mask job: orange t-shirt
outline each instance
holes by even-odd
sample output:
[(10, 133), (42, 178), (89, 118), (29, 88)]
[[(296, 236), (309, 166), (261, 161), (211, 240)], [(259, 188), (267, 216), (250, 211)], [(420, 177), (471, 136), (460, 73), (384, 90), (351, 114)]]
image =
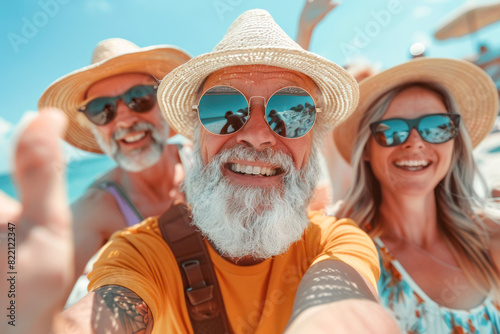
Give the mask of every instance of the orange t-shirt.
[[(370, 237), (360, 230), (353, 221), (346, 219), (337, 220), (317, 212), (311, 212), (309, 216), (311, 223), (302, 238), (293, 244), (286, 253), (252, 266), (238, 266), (225, 260), (206, 242), (221, 290), (227, 315), (235, 333), (282, 333), (291, 315), (295, 296), (300, 280), (310, 266), (320, 261), (329, 259), (342, 261), (350, 265), (371, 282), (374, 288), (380, 272), (377, 251)], [(182, 279), (176, 260), (161, 235), (157, 218), (149, 218), (140, 224), (114, 234), (110, 241), (103, 249), (90, 275), (89, 291), (108, 285), (117, 285), (130, 289), (146, 302), (152, 312), (154, 321), (154, 333), (192, 333), (189, 315), (186, 307)]]

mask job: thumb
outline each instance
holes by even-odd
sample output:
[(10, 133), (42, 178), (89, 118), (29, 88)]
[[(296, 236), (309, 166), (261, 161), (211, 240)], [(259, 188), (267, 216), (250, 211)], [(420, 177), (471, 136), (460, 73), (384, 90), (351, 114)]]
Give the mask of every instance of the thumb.
[(68, 222), (69, 214), (64, 178), (65, 169), (64, 160), (59, 141), (59, 137), (63, 134), (66, 124), (66, 120), (62, 112), (56, 109), (44, 109), (31, 122), (20, 135), (15, 152), (15, 175), (23, 208), (23, 216), (31, 221), (36, 221), (41, 224), (47, 223), (54, 224)]

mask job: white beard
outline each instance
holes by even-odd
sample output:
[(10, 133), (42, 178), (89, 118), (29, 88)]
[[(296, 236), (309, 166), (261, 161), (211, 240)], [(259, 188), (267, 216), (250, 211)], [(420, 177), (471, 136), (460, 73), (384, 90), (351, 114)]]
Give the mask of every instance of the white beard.
[[(307, 165), (300, 171), (296, 170), (292, 158), (284, 153), (270, 149), (259, 151), (244, 145), (239, 145), (216, 155), (208, 165), (203, 167), (199, 146), (196, 142), (193, 165), (185, 180), (185, 191), (192, 210), (194, 224), (198, 227), (204, 236), (209, 239), (222, 256), (237, 257), (251, 256), (261, 259), (269, 258), (286, 252), (292, 244), (300, 239), (308, 225), (307, 207), (320, 176), (317, 147), (314, 145)], [(245, 161), (259, 161), (281, 167), (284, 172), (282, 176), (282, 186), (265, 188), (254, 186), (244, 186), (231, 184), (222, 174), (222, 169), (227, 162), (236, 159)]]
[[(166, 124), (159, 129), (155, 128), (151, 123), (143, 122), (138, 122), (127, 128), (118, 128), (113, 134), (109, 143), (105, 141), (97, 130), (96, 126), (92, 126), (92, 131), (101, 150), (110, 157), (123, 169), (130, 172), (139, 172), (156, 164), (161, 157), (169, 134), (169, 128)], [(126, 155), (122, 153), (116, 139), (124, 136), (125, 134), (137, 131), (150, 131), (153, 141), (151, 145), (144, 148), (140, 148), (130, 152)]]

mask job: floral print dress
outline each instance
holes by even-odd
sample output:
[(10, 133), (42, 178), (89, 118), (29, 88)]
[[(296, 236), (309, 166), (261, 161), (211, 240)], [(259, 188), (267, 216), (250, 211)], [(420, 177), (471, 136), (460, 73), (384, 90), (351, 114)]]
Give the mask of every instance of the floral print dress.
[(465, 310), (452, 309), (439, 305), (426, 295), (423, 291), (413, 280), (398, 261), (392, 256), (380, 239), (375, 239), (380, 258), (381, 275), (378, 281), (378, 289), (380, 301), (395, 317), (403, 333), (412, 334), (435, 334), (447, 333), (454, 334), (500, 334), (500, 301), (494, 301), (492, 297), (485, 298), (482, 303), (471, 309)]

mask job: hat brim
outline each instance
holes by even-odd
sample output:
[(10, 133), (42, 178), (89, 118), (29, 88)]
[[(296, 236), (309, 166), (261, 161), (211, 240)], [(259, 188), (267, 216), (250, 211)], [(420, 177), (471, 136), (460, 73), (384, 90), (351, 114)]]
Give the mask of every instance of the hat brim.
[(333, 127), (348, 117), (357, 106), (359, 95), (355, 79), (345, 70), (340, 66), (316, 54), (302, 50), (295, 50), (287, 48), (243, 48), (236, 50), (213, 52), (198, 56), (169, 73), (163, 80), (158, 90), (158, 98), (160, 107), (170, 126), (179, 133), (188, 138), (193, 139), (193, 133), (197, 118), (197, 114), (192, 108), (197, 102), (198, 93), (201, 85), (209, 74), (226, 67), (246, 65), (268, 65), (292, 70), (303, 73), (312, 79), (322, 92), (323, 103), (320, 107), (322, 111), (318, 115), (318, 121), (323, 122), (328, 126)]
[(360, 92), (360, 102), (355, 112), (335, 130), (334, 135), (335, 143), (341, 155), (347, 162), (351, 162), (354, 147), (358, 134), (360, 121), (369, 108), (385, 93), (399, 86), (409, 83), (418, 82), (438, 84), (447, 89), (458, 107), (464, 124), (469, 134), (474, 148), (482, 141), (492, 129), (498, 113), (498, 97), (495, 85), (487, 73), (474, 64), (463, 60), (436, 58), (419, 58), (391, 68), (364, 80), (359, 84)]
[(167, 45), (159, 45), (140, 49), (140, 51), (126, 53), (82, 68), (62, 77), (50, 85), (42, 95), (38, 104), (39, 110), (48, 107), (55, 107), (64, 111), (68, 120), (68, 126), (63, 139), (72, 145), (83, 150), (96, 153), (103, 153), (92, 134), (89, 121), (79, 116), (77, 109), (84, 101), (87, 90), (96, 82), (115, 75), (127, 73), (143, 73), (151, 75), (159, 80), (175, 68), (192, 58), (178, 47)]

